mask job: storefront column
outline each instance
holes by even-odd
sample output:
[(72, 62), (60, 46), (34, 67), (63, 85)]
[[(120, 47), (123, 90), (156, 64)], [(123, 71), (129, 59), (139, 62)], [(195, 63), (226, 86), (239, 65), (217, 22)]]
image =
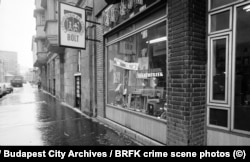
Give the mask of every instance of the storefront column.
[(206, 110), (205, 104), (206, 102), (206, 31), (206, 0), (168, 0), (169, 18), (168, 30), (169, 40), (168, 69), (168, 89), (167, 100), (168, 104), (167, 119), (168, 120), (167, 125), (168, 129), (167, 136), (167, 145), (205, 145), (206, 137), (205, 132)]

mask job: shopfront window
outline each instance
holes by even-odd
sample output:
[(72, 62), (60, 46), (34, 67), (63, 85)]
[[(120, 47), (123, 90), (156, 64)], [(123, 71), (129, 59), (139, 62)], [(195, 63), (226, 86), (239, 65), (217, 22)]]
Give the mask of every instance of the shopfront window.
[(250, 131), (250, 36), (249, 38), (250, 30), (250, 14), (249, 10), (250, 8), (250, 4), (237, 8), (236, 34), (236, 38), (235, 65), (235, 91), (234, 120), (234, 128), (238, 130)]
[(164, 119), (164, 107), (166, 92), (166, 43), (167, 39), (166, 34), (166, 22), (163, 22), (154, 26), (139, 32), (127, 38), (117, 42), (107, 47), (107, 103), (110, 105), (139, 112)]

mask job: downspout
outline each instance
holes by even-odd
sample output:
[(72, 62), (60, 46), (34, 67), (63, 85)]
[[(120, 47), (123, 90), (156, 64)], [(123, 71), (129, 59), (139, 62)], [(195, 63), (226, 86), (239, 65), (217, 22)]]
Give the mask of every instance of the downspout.
[[(93, 113), (94, 117), (97, 117), (97, 71), (96, 67), (97, 63), (96, 57), (97, 59), (97, 42), (94, 43), (94, 48), (93, 63), (93, 67), (94, 75), (93, 73), (94, 80), (93, 78), (94, 86), (94, 92), (93, 90), (94, 96), (94, 101), (93, 103), (94, 109)], [(97, 39), (97, 35), (96, 31), (97, 29), (95, 24), (94, 27), (94, 34), (93, 32), (94, 39)]]
[[(94, 47), (93, 52), (94, 54), (92, 55), (93, 59), (92, 58), (93, 62), (93, 85), (94, 83), (93, 88), (93, 94), (94, 92), (93, 97), (94, 101), (93, 102), (93, 117), (97, 117), (97, 71), (96, 67), (97, 63), (97, 42), (94, 42)], [(96, 39), (97, 39), (97, 26), (95, 25), (93, 25), (93, 38)], [(93, 19), (95, 22), (97, 21), (93, 13), (95, 11), (92, 11), (92, 15)], [(93, 9), (95, 8), (95, 4), (92, 0)]]

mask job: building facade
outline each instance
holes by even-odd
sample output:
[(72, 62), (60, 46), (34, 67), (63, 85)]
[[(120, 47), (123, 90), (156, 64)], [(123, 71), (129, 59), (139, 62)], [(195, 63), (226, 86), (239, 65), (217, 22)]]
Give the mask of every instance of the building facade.
[(0, 59), (0, 83), (5, 82), (5, 78), (4, 80), (5, 76), (4, 63), (4, 61)]
[[(44, 89), (62, 101), (103, 122), (128, 135), (146, 145), (250, 145), (250, 133), (249, 110), (250, 106), (249, 73), (249, 45), (250, 41), (246, 35), (250, 32), (249, 14), (250, 6), (250, 0), (180, 0), (88, 0), (66, 0), (62, 1), (41, 0), (40, 3), (45, 19), (44, 31), (46, 36), (43, 43), (45, 48), (44, 56), (45, 60), (40, 68), (43, 81)], [(58, 2), (63, 2), (86, 10), (87, 19), (86, 26), (86, 50), (61, 47), (58, 44)]]
[[(90, 85), (92, 82), (90, 75), (93, 75), (90, 71), (92, 65), (89, 60), (92, 59), (89, 55), (89, 53), (83, 50), (61, 47), (58, 44), (58, 0), (36, 0), (36, 10), (34, 11), (34, 15), (37, 21), (37, 33), (36, 37), (37, 51), (37, 59), (34, 64), (34, 66), (39, 67), (40, 75), (41, 80), (43, 89), (63, 102), (64, 102), (70, 106), (75, 107), (79, 109), (83, 112), (93, 117), (93, 109), (91, 105), (92, 100), (90, 98), (92, 92)], [(75, 5), (79, 2), (76, 0), (63, 0), (59, 2), (68, 3), (72, 5)], [(42, 24), (40, 20), (42, 17), (43, 19)], [(38, 30), (38, 27), (41, 27), (41, 30)], [(37, 36), (39, 35), (44, 35), (41, 37)], [(80, 92), (84, 89), (84, 93)]]
[(4, 68), (5, 74), (17, 75), (19, 73), (18, 69), (17, 52), (7, 51), (0, 51), (0, 58), (4, 63)]
[[(40, 75), (40, 69), (37, 67), (33, 67), (32, 72), (32, 76), (31, 83), (38, 83), (39, 80), (41, 80)], [(35, 41), (35, 36), (33, 36), (32, 39), (32, 43), (31, 47), (33, 59), (33, 64), (34, 66), (37, 61), (37, 43)]]

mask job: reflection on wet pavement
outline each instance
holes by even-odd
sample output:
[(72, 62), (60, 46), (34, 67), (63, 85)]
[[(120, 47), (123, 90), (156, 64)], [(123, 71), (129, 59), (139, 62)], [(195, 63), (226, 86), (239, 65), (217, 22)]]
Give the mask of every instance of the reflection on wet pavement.
[(13, 93), (0, 100), (0, 145), (58, 145), (80, 145), (84, 146), (113, 145), (138, 145), (121, 134), (99, 123), (87, 118), (76, 112), (62, 105), (54, 98), (37, 90), (38, 89), (27, 84), (22, 88), (15, 88)]

